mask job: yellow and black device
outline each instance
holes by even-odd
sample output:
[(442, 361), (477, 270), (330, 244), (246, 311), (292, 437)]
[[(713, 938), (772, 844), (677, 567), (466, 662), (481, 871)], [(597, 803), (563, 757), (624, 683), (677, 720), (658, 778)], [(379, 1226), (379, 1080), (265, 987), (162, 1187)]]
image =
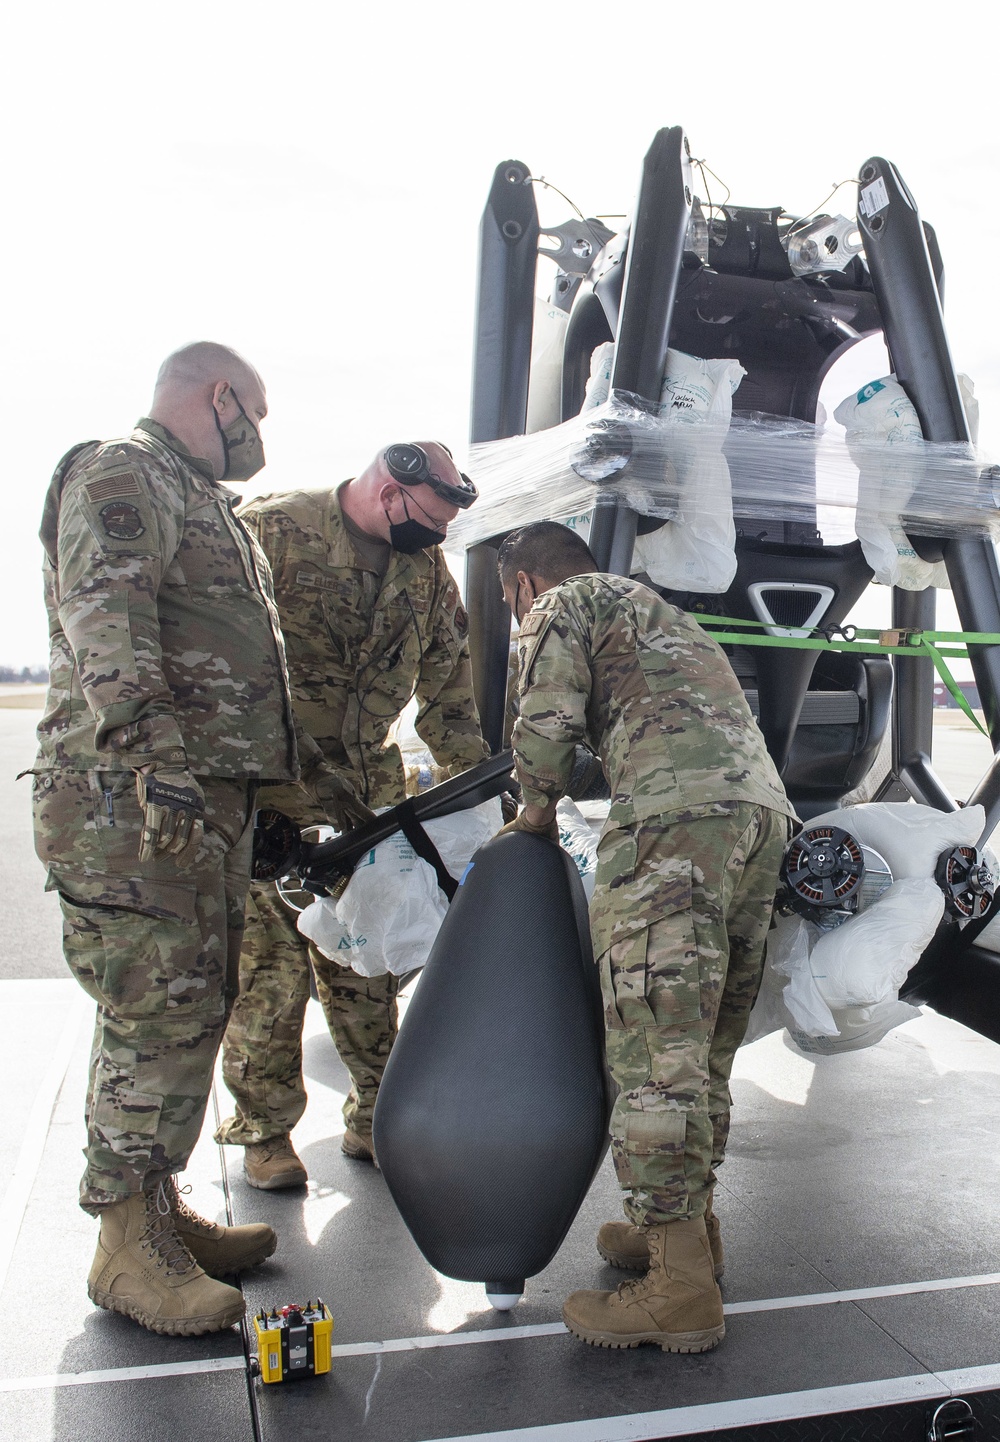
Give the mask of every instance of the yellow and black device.
[(334, 1325), (332, 1315), (321, 1299), (304, 1305), (291, 1304), (268, 1311), (263, 1309), (252, 1317), (257, 1340), (259, 1374), (265, 1384), (283, 1382), (330, 1372), (331, 1365), (331, 1336)]

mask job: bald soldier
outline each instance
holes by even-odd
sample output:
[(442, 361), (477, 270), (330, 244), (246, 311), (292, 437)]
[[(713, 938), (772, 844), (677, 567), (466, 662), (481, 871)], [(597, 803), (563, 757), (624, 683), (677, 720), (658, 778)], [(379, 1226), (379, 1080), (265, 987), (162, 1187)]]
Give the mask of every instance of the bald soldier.
[(265, 464), (259, 428), (267, 412), (264, 384), (252, 366), (227, 346), (199, 342), (168, 356), (157, 377), (151, 410), (126, 439), (79, 444), (59, 463), (48, 491), (41, 529), (51, 642), (51, 681), (32, 775), (36, 849), (61, 900), (66, 962), (98, 1009), (87, 1106), (86, 1168), (79, 1191), (82, 1208), (100, 1219), (100, 1234), (87, 1288), (93, 1302), (163, 1334), (192, 1335), (228, 1327), (244, 1315), (242, 1293), (217, 1278), (264, 1260), (277, 1242), (270, 1226), (222, 1227), (202, 1220), (184, 1202), (175, 1183), (198, 1139), (227, 1012), (235, 991), (250, 859), (251, 821), (258, 782), (291, 781), (299, 774), (282, 640), (265, 562), (248, 530), (232, 513), (236, 497), (220, 483), (247, 480)]
[(620, 1090), (612, 1114), (612, 1151), (628, 1221), (602, 1225), (596, 1245), (607, 1262), (645, 1274), (614, 1292), (580, 1291), (567, 1298), (563, 1316), (571, 1332), (591, 1344), (622, 1349), (648, 1341), (675, 1352), (704, 1352), (725, 1335), (721, 1297), (722, 1246), (711, 1200), (728, 1133), (730, 1070), (758, 989), (780, 861), (794, 814), (725, 653), (691, 618), (636, 581), (598, 572), (583, 539), (559, 523), (541, 522), (512, 533), (499, 550), (499, 570), (505, 598), (519, 625), (519, 715), (512, 734), (518, 775), (526, 805), (513, 827), (556, 840), (555, 803), (566, 791), (578, 742), (599, 754), (612, 800), (600, 843), (590, 925), (603, 989), (609, 1066)]
[[(267, 496), (251, 501), (240, 513), (270, 561), (286, 645), (295, 710), (304, 731), (318, 746), (330, 770), (310, 796), (301, 787), (268, 789), (265, 800), (304, 826), (330, 822), (340, 833), (406, 798), (401, 754), (389, 731), (413, 696), (417, 701), (416, 729), (440, 767), (455, 775), (487, 756), (473, 697), (467, 618), (440, 547), (452, 519), (476, 500), (477, 491), (438, 442), (395, 444), (380, 452), (360, 475), (334, 489)], [(361, 976), (309, 946), (272, 885), (253, 885), (240, 970), (240, 995), (225, 1037), (222, 1068), (237, 1109), (219, 1130), (217, 1139), (244, 1146), (244, 1168), (249, 1183), (264, 1190), (303, 1185), (308, 1175), (289, 1138), (307, 1103), (302, 1074), (302, 1036), (311, 962), (328, 1026), (350, 1077), (342, 1150), (355, 1159), (372, 1162), (372, 1118), (378, 1087), (397, 1028), (396, 975)]]

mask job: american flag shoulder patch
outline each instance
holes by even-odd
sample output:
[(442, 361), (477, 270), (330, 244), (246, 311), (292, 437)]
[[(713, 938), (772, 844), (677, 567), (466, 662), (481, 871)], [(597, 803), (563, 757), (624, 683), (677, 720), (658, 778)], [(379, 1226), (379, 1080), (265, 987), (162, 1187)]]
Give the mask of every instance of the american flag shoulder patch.
[(99, 479), (85, 484), (85, 490), (90, 501), (94, 503), (129, 495), (139, 494), (141, 489), (138, 477), (133, 470), (125, 470), (101, 476)]

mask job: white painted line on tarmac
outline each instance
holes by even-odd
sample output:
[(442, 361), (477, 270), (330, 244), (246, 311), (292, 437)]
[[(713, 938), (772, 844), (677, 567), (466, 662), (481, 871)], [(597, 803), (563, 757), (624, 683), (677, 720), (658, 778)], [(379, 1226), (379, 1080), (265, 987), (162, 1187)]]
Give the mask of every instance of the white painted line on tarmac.
[(354, 1356), (468, 1345), (491, 1342), (538, 1338), (557, 1335), (567, 1335), (567, 1329), (562, 1322), (503, 1328), (499, 1327), (476, 1331), (424, 1335), (382, 1341), (335, 1345), (331, 1349), (333, 1356)]
[(1000, 1272), (962, 1277), (883, 1286), (807, 1294), (724, 1305), (724, 1312), (728, 1316), (757, 1312), (817, 1306), (874, 1299), (963, 1289), (972, 1287), (1000, 1285)]
[(426, 1442), (642, 1442), (745, 1426), (758, 1425), (949, 1397), (951, 1393), (933, 1374), (920, 1374), (871, 1382), (794, 1392), (629, 1415), (607, 1417), (431, 1440)]
[[(377, 1341), (339, 1344), (331, 1347), (332, 1358), (363, 1356), (570, 1335), (562, 1322), (509, 1327), (496, 1327), (474, 1331), (423, 1335)], [(1000, 1272), (957, 1278), (776, 1298), (725, 1305), (726, 1316), (959, 1289), (979, 1286), (1000, 1285)], [(27, 1390), (105, 1382), (131, 1381), (243, 1368), (245, 1359), (241, 1355), (180, 1363), (0, 1380), (0, 1392)], [(927, 1395), (949, 1395), (963, 1391), (1000, 1389), (1000, 1365), (923, 1374), (917, 1379), (922, 1384), (936, 1377), (940, 1389)], [(592, 1442), (625, 1442), (632, 1438), (683, 1435), (679, 1432), (623, 1433), (594, 1433)], [(473, 1435), (481, 1442), (490, 1442), (493, 1437), (519, 1442), (533, 1442), (535, 1430)], [(863, 1389), (900, 1385), (908, 1379), (890, 1379), (886, 1382), (859, 1384)], [(829, 1389), (815, 1392), (776, 1394), (780, 1397), (818, 1397)], [(555, 1432), (537, 1429), (539, 1438), (554, 1442)], [(850, 1404), (857, 1407), (883, 1405), (878, 1399), (868, 1404)], [(566, 1442), (576, 1442), (576, 1433), (566, 1432)], [(775, 1399), (749, 1399), (755, 1405)], [(591, 1433), (580, 1433), (580, 1442), (590, 1439)], [(821, 1411), (789, 1415), (821, 1415)], [(468, 1442), (467, 1438), (454, 1438), (451, 1442)], [(648, 1414), (660, 1418), (668, 1413)], [(700, 1430), (692, 1424), (686, 1431)], [(635, 1421), (627, 1418), (609, 1421)]]
[[(1000, 1272), (964, 1277), (772, 1298), (724, 1305), (724, 1312), (727, 1317), (758, 1312), (785, 1310), (891, 1297), (962, 1289), (972, 1287), (1000, 1285)], [(425, 1335), (386, 1341), (335, 1345), (332, 1349), (333, 1356), (350, 1356), (544, 1337), (568, 1334), (563, 1322), (518, 1327), (494, 1328), (477, 1331)]]
[[(862, 1302), (885, 1296), (910, 1296), (923, 1292), (953, 1292), (969, 1286), (1000, 1286), (1000, 1272), (984, 1272), (976, 1276), (951, 1276), (926, 1282), (900, 1282), (892, 1286), (858, 1286), (842, 1292), (806, 1292), (799, 1296), (769, 1296), (757, 1302), (729, 1302), (723, 1309), (727, 1317), (739, 1317), (747, 1312), (781, 1312), (804, 1306), (832, 1306), (837, 1302)], [(348, 1343), (332, 1348), (334, 1357), (358, 1357), (391, 1351), (413, 1351), (423, 1347), (463, 1347), (467, 1344), (484, 1343), (504, 1343), (532, 1337), (559, 1337), (567, 1332), (562, 1322), (544, 1322), (536, 1327), (493, 1327), (477, 1332), (451, 1332), (423, 1337), (397, 1337), (386, 1343)]]
[(246, 1363), (242, 1353), (231, 1357), (192, 1360), (192, 1361), (70, 1373), (63, 1373), (26, 1378), (0, 1379), (0, 1393), (58, 1388), (93, 1384), (130, 1382), (234, 1370), (245, 1370)]
[(77, 991), (73, 996), (69, 1012), (52, 1053), (53, 1065), (44, 1075), (27, 1120), (24, 1137), (12, 1175), (0, 1204), (0, 1292), (2, 1292), (17, 1242), (24, 1215), (41, 1162), (54, 1108), (72, 1059), (74, 1046), (85, 1011), (83, 994)]

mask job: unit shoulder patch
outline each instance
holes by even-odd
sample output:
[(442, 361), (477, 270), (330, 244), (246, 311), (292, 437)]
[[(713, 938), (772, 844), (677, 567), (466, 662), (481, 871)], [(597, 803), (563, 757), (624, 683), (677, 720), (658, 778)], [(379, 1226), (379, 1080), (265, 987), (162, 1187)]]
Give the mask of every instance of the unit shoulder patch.
[(72, 499), (79, 508), (80, 519), (84, 521), (104, 554), (144, 554), (156, 552), (158, 532), (155, 507), (152, 501), (147, 480), (141, 467), (117, 455), (116, 464), (105, 469), (98, 466), (88, 468), (74, 483), (67, 500)]
[(115, 500), (104, 505), (99, 512), (104, 531), (112, 539), (128, 541), (136, 540), (144, 534), (146, 529), (139, 511), (135, 505), (122, 500)]

